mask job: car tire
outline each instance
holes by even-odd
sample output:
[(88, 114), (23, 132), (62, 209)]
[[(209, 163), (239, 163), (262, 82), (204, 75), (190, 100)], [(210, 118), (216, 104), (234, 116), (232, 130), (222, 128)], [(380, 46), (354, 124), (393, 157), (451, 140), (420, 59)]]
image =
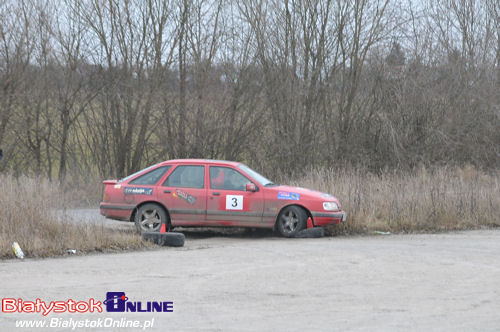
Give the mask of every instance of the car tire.
[(160, 231), (162, 224), (166, 223), (166, 228), (168, 229), (169, 220), (165, 211), (161, 206), (152, 203), (148, 203), (140, 207), (137, 211), (134, 219), (136, 227), (139, 233), (148, 232), (156, 232)]
[(285, 237), (294, 237), (295, 235), (306, 227), (307, 215), (305, 211), (301, 208), (297, 206), (288, 206), (282, 210), (278, 217), (277, 222), (277, 228), (280, 234)]
[(185, 237), (183, 233), (173, 232), (164, 233), (152, 232), (143, 232), (142, 235), (143, 240), (152, 242), (159, 245), (164, 246), (182, 247), (185, 241)]
[(319, 238), (324, 236), (324, 228), (322, 227), (312, 227), (314, 228), (310, 228), (304, 229), (296, 233), (295, 238)]

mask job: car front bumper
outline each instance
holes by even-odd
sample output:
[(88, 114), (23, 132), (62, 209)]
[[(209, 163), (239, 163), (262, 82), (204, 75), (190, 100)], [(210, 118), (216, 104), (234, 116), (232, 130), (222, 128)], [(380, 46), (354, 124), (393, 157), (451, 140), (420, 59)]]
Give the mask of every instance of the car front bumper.
[(347, 217), (347, 213), (344, 211), (338, 211), (332, 212), (322, 211), (320, 212), (312, 212), (313, 222), (314, 220), (314, 226), (322, 226), (330, 224), (338, 224), (341, 222), (345, 222)]

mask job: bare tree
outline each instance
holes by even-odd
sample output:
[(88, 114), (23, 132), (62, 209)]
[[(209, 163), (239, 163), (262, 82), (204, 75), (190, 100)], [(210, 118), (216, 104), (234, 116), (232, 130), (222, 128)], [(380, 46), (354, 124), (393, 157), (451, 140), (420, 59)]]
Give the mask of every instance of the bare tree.
[(158, 128), (158, 121), (154, 121), (156, 103), (172, 61), (172, 49), (176, 42), (174, 33), (176, 26), (172, 21), (172, 4), (167, 0), (152, 1), (109, 1), (105, 3), (98, 1), (90, 1), (86, 9), (81, 11), (81, 15), (91, 30), (93, 38), (97, 38), (98, 56), (92, 61), (102, 64), (98, 80), (103, 86), (103, 91), (97, 98), (99, 103), (91, 106), (91, 110), (82, 129), (87, 135), (87, 146), (94, 146), (100, 148), (95, 153), (101, 160), (101, 168), (109, 168), (112, 172), (101, 169), (102, 174), (113, 174), (121, 177), (145, 164), (143, 158), (147, 153), (146, 145), (153, 132)]
[(67, 0), (64, 6), (54, 4), (54, 8), (60, 9), (56, 13), (55, 23), (52, 32), (56, 41), (55, 50), (55, 62), (59, 70), (58, 76), (55, 80), (55, 85), (56, 93), (54, 102), (58, 116), (58, 141), (55, 148), (59, 155), (59, 159), (58, 178), (60, 182), (64, 182), (67, 172), (68, 154), (68, 148), (70, 137), (70, 132), (75, 122), (87, 108), (97, 94), (97, 91), (90, 89), (90, 83), (93, 79), (92, 72), (89, 71), (90, 66), (86, 66), (83, 46), (86, 28), (85, 23), (78, 14), (82, 9), (83, 4), (79, 1)]
[(33, 1), (28, 3), (32, 9), (30, 29), (30, 38), (33, 44), (33, 62), (27, 69), (19, 102), (19, 111), (15, 117), (17, 121), (16, 130), (18, 142), (23, 142), (26, 147), (26, 151), (30, 158), (25, 158), (25, 162), (34, 162), (34, 165), (26, 165), (28, 169), (32, 167), (35, 175), (45, 174), (50, 180), (52, 176), (52, 153), (51, 148), (54, 118), (52, 81), (57, 78), (54, 75), (54, 59), (52, 31), (52, 21), (55, 16), (50, 7), (44, 7), (40, 1)]
[[(33, 45), (30, 39), (31, 21), (32, 18), (29, 11), (29, 5), (25, 2), (4, 1), (0, 3), (0, 146), (4, 143), (5, 136), (12, 117), (15, 111), (18, 99), (18, 93), (24, 79), (25, 72), (31, 59), (33, 49)], [(8, 161), (13, 149), (9, 146), (6, 150), (4, 162)], [(15, 144), (11, 140), (8, 144)]]
[(494, 168), (500, 164), (499, 103), (500, 69), (500, 8), (497, 0), (404, 1), (374, 0), (192, 0), (66, 0), (62, 3), (51, 0), (21, 0), (0, 2), (0, 142), (6, 153), (0, 167), (26, 173), (43, 174), (64, 181), (86, 177), (123, 176), (159, 160), (189, 157), (235, 159), (249, 163), (271, 175), (288, 174), (314, 166), (364, 165), (376, 170), (386, 167), (412, 168), (422, 164), (448, 163), (461, 165), (469, 163)]

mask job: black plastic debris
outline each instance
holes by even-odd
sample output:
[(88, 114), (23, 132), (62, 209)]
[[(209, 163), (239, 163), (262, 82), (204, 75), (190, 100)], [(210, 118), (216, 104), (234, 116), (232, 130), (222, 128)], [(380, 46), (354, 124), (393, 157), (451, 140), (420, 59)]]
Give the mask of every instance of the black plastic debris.
[(185, 241), (185, 237), (183, 233), (173, 232), (162, 233), (158, 232), (143, 232), (142, 235), (143, 240), (149, 241), (154, 243), (158, 245), (165, 246), (182, 247)]
[(312, 228), (308, 228), (303, 230), (299, 232), (295, 235), (295, 238), (316, 238), (323, 237), (324, 235), (324, 228), (322, 227), (314, 227)]

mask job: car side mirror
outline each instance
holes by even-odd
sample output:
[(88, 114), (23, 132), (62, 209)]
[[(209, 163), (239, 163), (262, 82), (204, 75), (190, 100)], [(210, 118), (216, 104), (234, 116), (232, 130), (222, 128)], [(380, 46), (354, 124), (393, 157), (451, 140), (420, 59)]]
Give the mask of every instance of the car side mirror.
[(247, 183), (246, 186), (246, 191), (250, 192), (254, 192), (257, 191), (257, 188), (255, 184), (253, 183)]

